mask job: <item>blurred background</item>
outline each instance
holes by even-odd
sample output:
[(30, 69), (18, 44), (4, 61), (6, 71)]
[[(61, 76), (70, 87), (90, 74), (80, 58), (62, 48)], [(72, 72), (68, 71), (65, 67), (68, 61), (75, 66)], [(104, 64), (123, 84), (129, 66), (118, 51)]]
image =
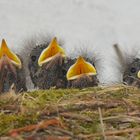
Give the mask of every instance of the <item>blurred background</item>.
[(87, 49), (96, 57), (101, 59), (100, 68), (98, 71), (99, 78), (102, 84), (108, 84), (116, 83), (121, 81), (121, 75), (117, 71), (117, 60), (114, 53), (112, 45), (115, 43), (119, 43), (123, 51), (130, 51), (132, 54), (134, 48), (140, 49), (140, 7), (140, 1), (138, 0), (78, 0), (14, 0), (0, 0), (0, 39), (5, 38), (10, 48), (11, 48), (17, 52), (21, 52), (23, 49), (23, 41), (33, 36), (50, 33), (55, 34), (58, 38), (62, 38), (65, 42), (65, 46), (67, 53), (72, 55), (74, 48), (78, 48), (83, 45)]

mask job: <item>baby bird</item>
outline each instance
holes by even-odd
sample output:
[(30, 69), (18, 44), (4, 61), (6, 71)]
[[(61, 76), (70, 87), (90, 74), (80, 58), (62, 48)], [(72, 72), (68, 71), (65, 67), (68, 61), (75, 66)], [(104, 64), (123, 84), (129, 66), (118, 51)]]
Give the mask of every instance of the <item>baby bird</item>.
[(98, 81), (96, 74), (97, 76), (97, 72), (96, 69), (93, 64), (88, 62), (81, 56), (79, 56), (76, 61), (68, 70), (66, 75), (68, 82), (68, 87), (77, 88), (81, 88), (90, 87), (97, 86), (99, 82), (99, 79)]
[(57, 41), (57, 37), (53, 38), (49, 44), (42, 44), (35, 47), (32, 51), (30, 55), (29, 65), (28, 65), (30, 73), (31, 78), (33, 83), (35, 87), (37, 87), (41, 89), (48, 89), (52, 87), (58, 88), (62, 88), (66, 87), (66, 71), (63, 66), (64, 66), (64, 63), (66, 56), (64, 49), (60, 46), (59, 45)]
[(120, 61), (122, 72), (121, 70), (122, 74), (122, 79), (124, 84), (135, 86), (140, 87), (140, 59), (135, 56), (131, 57), (128, 57), (124, 56), (124, 55), (120, 49), (118, 45), (119, 44), (114, 44), (114, 49), (119, 59), (119, 63)]
[(24, 69), (22, 63), (22, 62), (19, 56), (18, 56), (9, 49), (7, 45), (5, 40), (3, 38), (0, 48), (0, 93), (4, 92), (8, 92), (9, 90), (13, 85), (14, 83), (15, 91), (18, 92), (25, 91), (27, 90), (26, 86), (26, 82)]

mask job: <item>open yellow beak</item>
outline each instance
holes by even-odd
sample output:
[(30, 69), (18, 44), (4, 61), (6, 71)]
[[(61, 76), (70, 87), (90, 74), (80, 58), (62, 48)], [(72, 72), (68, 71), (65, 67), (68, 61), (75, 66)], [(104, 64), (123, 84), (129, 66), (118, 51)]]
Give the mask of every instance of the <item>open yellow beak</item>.
[(23, 67), (22, 66), (21, 62), (17, 55), (12, 52), (8, 47), (5, 40), (3, 39), (1, 44), (0, 51), (0, 60), (3, 56), (7, 56), (11, 62), (19, 68)]
[(85, 61), (83, 57), (80, 56), (77, 60), (76, 63), (71, 66), (68, 71), (66, 77), (67, 75), (67, 80), (73, 80), (78, 78), (82, 76), (83, 75), (96, 75), (97, 74), (96, 71), (95, 67), (91, 64), (90, 63)]
[(137, 76), (140, 80), (140, 69), (137, 74)]
[(45, 63), (51, 60), (59, 53), (63, 56), (61, 57), (65, 57), (66, 55), (64, 49), (62, 47), (61, 48), (57, 42), (57, 38), (56, 37), (54, 38), (53, 39), (47, 48), (43, 50), (38, 60), (38, 65), (41, 66)]

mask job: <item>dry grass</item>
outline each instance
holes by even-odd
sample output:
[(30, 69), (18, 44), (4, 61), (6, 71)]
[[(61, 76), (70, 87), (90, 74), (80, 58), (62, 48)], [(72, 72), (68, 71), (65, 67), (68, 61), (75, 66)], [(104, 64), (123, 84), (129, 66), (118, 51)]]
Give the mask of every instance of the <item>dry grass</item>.
[[(0, 96), (0, 132), (1, 140), (13, 139), (17, 139), (24, 140), (22, 139), (31, 140), (37, 139), (41, 140), (45, 139), (52, 140), (66, 140), (72, 139), (91, 140), (95, 139), (99, 140), (103, 139), (110, 140), (123, 140), (128, 139), (135, 140), (133, 139), (140, 140), (140, 90), (134, 87), (129, 87), (121, 85), (117, 86), (105, 87), (98, 87), (79, 90), (77, 89), (73, 89), (57, 90), (53, 89), (44, 91), (37, 91), (29, 92), (18, 95), (13, 94), (13, 97), (10, 92), (9, 94)], [(52, 124), (51, 126), (40, 127), (38, 124), (42, 123), (47, 120), (51, 120), (52, 119), (56, 119), (60, 121), (61, 126), (57, 126)], [(17, 127), (23, 130), (15, 134), (16, 133), (9, 133), (14, 131)], [(28, 131), (25, 130), (33, 126), (37, 129), (32, 129)]]

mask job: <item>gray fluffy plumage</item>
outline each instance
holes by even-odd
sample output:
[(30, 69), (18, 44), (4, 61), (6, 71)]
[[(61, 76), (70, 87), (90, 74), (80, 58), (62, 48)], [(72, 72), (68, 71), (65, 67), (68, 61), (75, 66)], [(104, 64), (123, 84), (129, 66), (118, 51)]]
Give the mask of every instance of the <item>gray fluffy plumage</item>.
[[(11, 63), (3, 65), (2, 66), (0, 70), (0, 93), (4, 92), (8, 92), (13, 84), (14, 84), (15, 90), (17, 93), (20, 92), (25, 91), (27, 90), (26, 85), (26, 79), (24, 67), (23, 67), (20, 69), (15, 66)], [(1, 63), (1, 58), (0, 61)]]
[[(85, 44), (81, 45), (83, 44), (80, 45), (82, 46), (75, 48), (74, 57), (82, 56), (86, 61), (90, 63), (96, 68), (98, 74), (98, 71), (101, 66), (99, 66), (99, 60), (100, 62), (99, 56), (99, 54), (97, 58), (97, 55), (94, 55), (96, 54), (91, 51), (93, 50), (87, 49), (87, 44), (83, 45)], [(67, 87), (70, 88), (82, 88), (91, 87), (98, 86), (99, 84), (99, 80), (97, 76), (98, 75), (91, 76), (83, 75), (83, 76), (78, 78), (78, 79), (68, 81), (68, 83)], [(76, 59), (73, 59), (73, 63), (77, 62), (76, 61)]]
[(41, 53), (44, 49), (48, 47), (49, 43), (50, 42), (43, 44), (35, 46), (31, 52), (29, 58), (29, 62), (28, 66), (31, 78), (32, 81), (35, 87), (37, 87), (41, 89), (48, 89), (52, 87), (59, 88), (66, 88), (67, 84), (66, 75), (67, 68), (64, 66), (67, 58), (65, 59), (60, 56), (57, 56), (53, 59), (45, 64), (41, 67), (38, 66), (38, 59)]
[[(82, 76), (77, 79), (68, 81), (68, 83), (67, 87), (70, 88), (82, 88), (91, 87), (98, 86), (99, 82), (98, 77), (97, 79), (97, 75), (90, 76), (86, 75), (84, 75)], [(89, 62), (96, 68), (95, 64), (93, 59), (89, 58), (85, 58), (85, 60)], [(82, 54), (81, 55), (82, 57)], [(76, 62), (76, 59), (75, 60)]]
[(137, 53), (133, 50), (134, 51), (130, 53), (134, 53), (130, 55), (127, 53), (124, 54), (121, 50), (118, 44), (116, 44), (113, 46), (116, 53), (118, 57), (118, 60), (120, 64), (120, 70), (122, 74), (122, 80), (124, 84), (131, 85), (135, 86), (140, 87), (140, 80), (137, 76), (137, 74), (140, 69), (140, 58), (137, 57)]
[[(32, 82), (34, 86), (40, 89), (48, 89), (52, 87), (59, 88), (68, 88), (72, 87), (79, 88), (98, 85), (99, 81), (97, 78), (97, 76), (91, 77), (84, 77), (85, 85), (79, 82), (84, 79), (79, 79), (76, 81), (67, 81), (66, 76), (66, 74), (70, 66), (74, 64), (76, 60), (75, 58), (69, 57), (65, 58), (65, 59), (61, 57), (60, 56), (56, 58), (45, 64), (41, 67), (38, 66), (38, 59), (42, 51), (48, 46), (50, 42), (52, 37), (50, 36), (48, 36), (41, 41), (41, 39), (40, 38), (37, 42), (38, 38), (26, 41), (25, 39), (25, 43), (24, 48), (28, 49), (29, 47), (28, 53), (23, 52), (22, 56), (26, 56), (25, 57), (24, 61), (29, 71), (26, 72), (27, 73), (29, 72), (30, 77)], [(95, 63), (96, 62), (92, 60), (95, 58), (87, 58), (86, 60), (90, 62), (94, 65)], [(82, 56), (83, 56), (82, 52), (80, 51), (81, 52), (76, 51), (80, 54), (77, 54), (77, 56), (81, 54)], [(85, 57), (85, 49), (84, 52), (83, 50)], [(61, 42), (59, 41), (60, 43), (58, 44), (62, 44)], [(27, 66), (27, 62), (28, 62), (28, 66)], [(59, 45), (62, 46), (63, 48), (63, 45)]]

